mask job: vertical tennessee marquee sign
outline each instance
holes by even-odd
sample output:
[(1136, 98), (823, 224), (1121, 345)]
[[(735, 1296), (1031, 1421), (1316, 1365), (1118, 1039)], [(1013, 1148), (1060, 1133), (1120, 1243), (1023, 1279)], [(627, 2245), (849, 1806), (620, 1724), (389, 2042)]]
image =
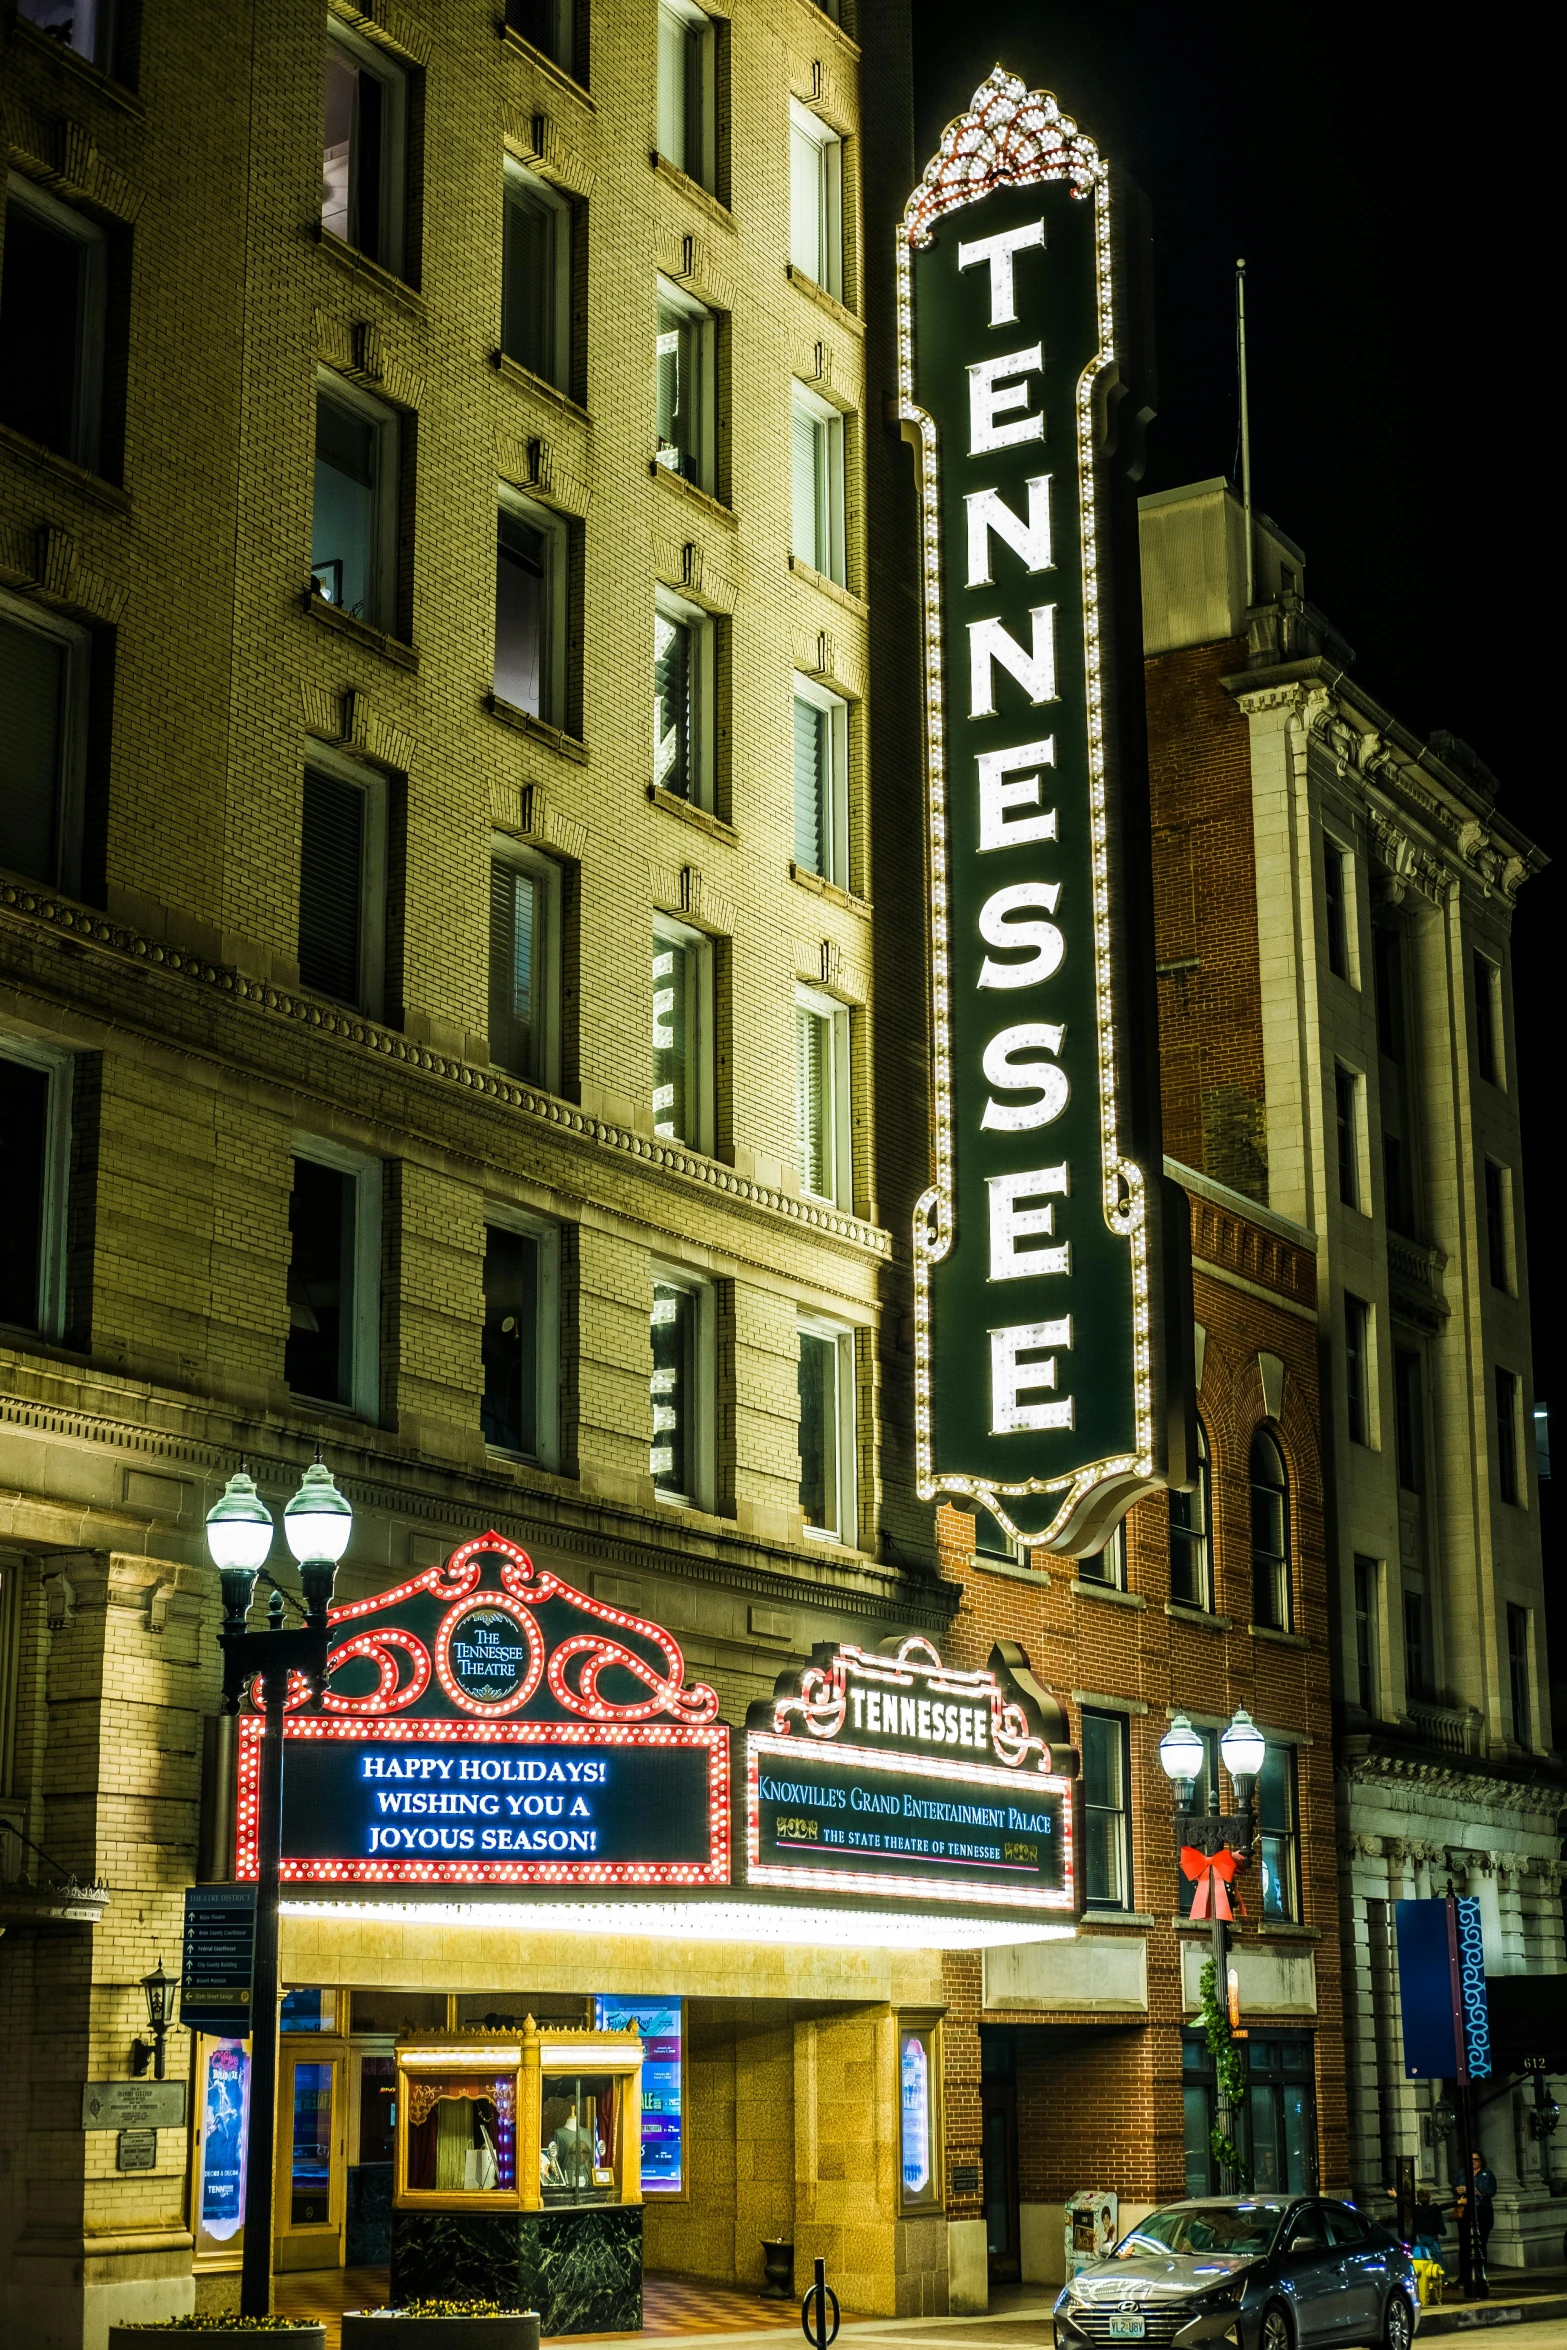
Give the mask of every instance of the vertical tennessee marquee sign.
[(1136, 1496), (1164, 1480), (1164, 1413), (1159, 1392), (1157, 1082), (1130, 1041), (1129, 933), (1143, 903), (1122, 880), (1146, 854), (1146, 802), (1129, 790), (1124, 818), (1113, 676), (1114, 492), (1105, 441), (1117, 383), (1116, 252), (1109, 168), (1055, 102), (998, 68), (948, 131), (905, 211), (898, 238), (900, 416), (919, 453), (928, 741), (935, 1181), (915, 1213), (917, 1466), (921, 1497), (972, 1497), (1032, 1542), (1070, 1554), (1096, 1549)]

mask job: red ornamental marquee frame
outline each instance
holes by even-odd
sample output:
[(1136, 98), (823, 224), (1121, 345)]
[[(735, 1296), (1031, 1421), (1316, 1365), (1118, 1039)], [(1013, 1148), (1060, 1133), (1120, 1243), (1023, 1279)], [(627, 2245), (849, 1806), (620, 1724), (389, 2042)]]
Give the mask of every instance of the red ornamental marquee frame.
[[(492, 1530), (461, 1545), (445, 1562), (393, 1589), (331, 1610), (330, 1626), (347, 1634), (331, 1649), (319, 1711), (305, 1713), (303, 1685), (290, 1689), (285, 1746), (340, 1742), (547, 1751), (562, 1755), (579, 1748), (695, 1751), (705, 1756), (707, 1858), (697, 1860), (363, 1858), (283, 1858), (280, 1874), (285, 1883), (688, 1886), (730, 1883), (729, 1728), (718, 1720), (718, 1695), (707, 1684), (687, 1684), (682, 1650), (665, 1628), (580, 1591)], [(459, 1623), (477, 1609), (509, 1619), (527, 1656), (513, 1689), (500, 1698), (482, 1697), (465, 1688), (453, 1668), (450, 1646)], [(261, 1720), (259, 1684), (252, 1684), (251, 1710), (240, 1719), (235, 1861), (241, 1881), (256, 1877)], [(551, 1643), (535, 1612), (553, 1600), (591, 1624)], [(378, 1685), (366, 1694), (346, 1694), (331, 1687), (332, 1675), (360, 1659), (374, 1667)], [(619, 1702), (604, 1693), (603, 1680), (616, 1673), (643, 1686), (645, 1697)], [(381, 1617), (440, 1609), (433, 1634)], [(497, 1561), (499, 1591), (485, 1582), (485, 1560)], [(550, 1718), (520, 1718), (529, 1706), (555, 1708)]]

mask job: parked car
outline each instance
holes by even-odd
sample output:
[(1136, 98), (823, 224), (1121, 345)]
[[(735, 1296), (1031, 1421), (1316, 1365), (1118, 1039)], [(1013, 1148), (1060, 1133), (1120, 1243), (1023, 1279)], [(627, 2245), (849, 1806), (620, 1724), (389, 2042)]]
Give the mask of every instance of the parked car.
[(1382, 2350), (1410, 2350), (1419, 2308), (1411, 2256), (1390, 2232), (1343, 2202), (1318, 2197), (1237, 2196), (1181, 2202), (1155, 2210), (1125, 2234), (1108, 2255), (1084, 2268), (1062, 2291), (1054, 2311), (1057, 2350), (1108, 2350), (1108, 2345), (1139, 2344), (1150, 2350), (1229, 2345), (1231, 2350), (1318, 2350), (1322, 2345), (1377, 2345)]

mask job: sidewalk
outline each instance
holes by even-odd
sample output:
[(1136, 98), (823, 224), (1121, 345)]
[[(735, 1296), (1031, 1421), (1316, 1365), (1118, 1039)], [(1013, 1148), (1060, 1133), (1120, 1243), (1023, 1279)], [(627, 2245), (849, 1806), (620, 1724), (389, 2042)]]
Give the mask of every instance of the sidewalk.
[(1452, 2299), (1421, 2313), (1417, 2330), (1421, 2337), (1529, 2323), (1538, 2324), (1567, 2319), (1567, 2269), (1555, 2267), (1525, 2270), (1492, 2269), (1490, 2298), (1467, 2301)]

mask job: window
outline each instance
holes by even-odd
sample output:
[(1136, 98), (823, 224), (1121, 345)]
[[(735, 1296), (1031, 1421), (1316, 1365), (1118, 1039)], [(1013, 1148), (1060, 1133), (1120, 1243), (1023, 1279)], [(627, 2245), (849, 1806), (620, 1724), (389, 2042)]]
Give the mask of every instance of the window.
[(1079, 1558), (1077, 1562), (1077, 1580), (1097, 1584), (1116, 1590), (1124, 1590), (1126, 1586), (1126, 1550), (1124, 1519), (1097, 1552)]
[(585, 87), (586, 81), (586, 59), (578, 53), (585, 45), (587, 0), (505, 0), (505, 24)]
[(657, 306), (655, 392), (657, 464), (711, 493), (716, 487), (716, 357), (717, 323), (712, 313), (689, 296), (660, 279)]
[(1500, 971), (1488, 956), (1476, 951), (1473, 956), (1477, 1064), (1480, 1077), (1487, 1082), (1500, 1085), (1502, 1081), (1502, 1060), (1500, 1034)]
[(0, 598), (0, 737), (6, 753), (0, 764), (0, 867), (75, 894), (80, 888), (81, 829), (85, 778), (90, 642), (87, 633), (29, 605)]
[(842, 142), (816, 114), (790, 99), (790, 259), (793, 267), (837, 299), (842, 297)]
[(568, 561), (569, 547), (567, 527), (546, 510), (509, 497), (499, 507), (497, 528), (495, 698), (549, 725), (564, 728), (567, 723)]
[(829, 1534), (850, 1545), (856, 1541), (855, 1488), (854, 1340), (852, 1331), (804, 1316), (799, 1324), (799, 1400), (800, 1502), (809, 1532)]
[(1403, 1490), (1417, 1493), (1423, 1491), (1423, 1440), (1424, 1436), (1423, 1373), (1420, 1355), (1415, 1349), (1395, 1349), (1394, 1370), (1395, 1400), (1395, 1431), (1399, 1484)]
[(844, 507), (844, 427), (841, 415), (797, 384), (793, 387), (791, 417), (792, 493), (792, 551), (795, 559), (841, 585), (846, 581)]
[(794, 681), (793, 708), (794, 863), (847, 891), (850, 884), (847, 703), (798, 675)]
[(711, 1287), (682, 1274), (655, 1268), (650, 1331), (651, 1351), (650, 1389), (651, 1417), (650, 1471), (658, 1498), (705, 1508), (712, 1507), (713, 1470), (714, 1298)]
[[(1242, 2173), (1251, 2192), (1293, 2194), (1314, 2192), (1317, 2182), (1313, 2042), (1309, 2035), (1275, 2035), (1260, 2039), (1254, 2034), (1247, 2043), (1245, 2099), (1230, 2119), (1242, 2161)], [(1183, 2092), (1185, 2112), (1186, 2192), (1189, 2197), (1208, 2197), (1221, 2187), (1210, 2136), (1218, 2117), (1214, 2060), (1199, 2029), (1183, 2032)]]
[(1254, 1785), (1264, 1918), (1293, 1920), (1299, 1916), (1296, 1781), (1296, 1756), (1293, 1747), (1269, 1741), (1263, 1768)]
[(1214, 1607), (1211, 1544), (1211, 1467), (1206, 1432), (1200, 1420), (1197, 1424), (1197, 1483), (1191, 1492), (1170, 1492), (1170, 1569), (1172, 1602), (1207, 1611)]
[(1511, 1178), (1508, 1170), (1488, 1159), (1484, 1163), (1485, 1218), (1490, 1283), (1497, 1289), (1510, 1293), (1513, 1287), (1511, 1268)]
[(1339, 1197), (1345, 1205), (1358, 1209), (1361, 1204), (1359, 1157), (1359, 1095), (1361, 1079), (1355, 1073), (1336, 1063), (1334, 1074)]
[(7, 1037), (0, 1044), (0, 1232), (0, 1324), (51, 1339), (61, 1337), (64, 1319), (64, 1270), (65, 1208), (70, 1132), (69, 1062), (17, 1038)]
[(1514, 1736), (1516, 1743), (1527, 1750), (1533, 1747), (1530, 1656), (1530, 1612), (1525, 1608), (1509, 1603), (1506, 1611), (1509, 1682)]
[(713, 952), (711, 942), (700, 934), (662, 917), (655, 919), (652, 949), (652, 1090), (655, 1133), (710, 1152), (713, 1138)]
[(658, 0), (658, 40), (657, 137), (660, 156), (711, 192), (716, 192), (716, 31), (710, 19), (688, 0)]
[(560, 1090), (561, 870), (553, 861), (501, 836), (493, 841), (490, 868), (489, 980), (489, 1047), (492, 1063), (551, 1092)]
[(1429, 1697), (1432, 1689), (1427, 1606), (1423, 1593), (1406, 1587), (1403, 1596), (1406, 1699), (1421, 1700)]
[(655, 605), (653, 684), (653, 776), (656, 786), (695, 806), (711, 809), (714, 801), (716, 669), (716, 624), (700, 609), (661, 593)]
[(558, 1467), (558, 1292), (559, 1236), (555, 1226), (529, 1220), (506, 1227), (491, 1224), (487, 1229), (483, 1277), (484, 1300), (482, 1432), (487, 1445), (549, 1468)]
[(1349, 893), (1350, 853), (1329, 836), (1324, 835), (1324, 893), (1328, 965), (1331, 973), (1346, 980), (1351, 979)]
[(1349, 1438), (1353, 1442), (1368, 1446), (1371, 1442), (1371, 1377), (1370, 1354), (1371, 1309), (1367, 1302), (1347, 1293), (1344, 1300), (1345, 1320), (1346, 1403)]
[(1406, 1049), (1404, 1011), (1403, 938), (1401, 929), (1382, 922), (1373, 931), (1375, 1006), (1379, 1051), (1395, 1063), (1404, 1062)]
[(977, 1506), (974, 1511), (974, 1550), (977, 1557), (1003, 1559), (1026, 1565), (1024, 1550), (988, 1510)]
[(1356, 1553), (1353, 1563), (1355, 1653), (1355, 1701), (1365, 1712), (1374, 1714), (1379, 1710), (1378, 1678), (1379, 1561)]
[(304, 773), (302, 803), (298, 951), (301, 984), (374, 1016), (380, 1013), (384, 988), (386, 799), (381, 779), (309, 767)]
[(1261, 1627), (1287, 1630), (1290, 1620), (1290, 1540), (1288, 1487), (1283, 1455), (1269, 1430), (1259, 1427), (1251, 1443), (1249, 1463), (1254, 1622)]
[(359, 38), (335, 21), (328, 21), (325, 56), (322, 230), (397, 275), (403, 274), (407, 197), (407, 82), (402, 70), (376, 45)]
[(1494, 1372), (1499, 1488), (1503, 1503), (1519, 1505), (1521, 1501), (1518, 1440), (1519, 1432), (1519, 1381), (1516, 1375), (1497, 1365)]
[(105, 72), (113, 72), (114, 0), (18, 0), (17, 15)]
[(797, 1139), (800, 1188), (808, 1195), (852, 1208), (853, 1190), (850, 1071), (850, 1014), (834, 999), (805, 988), (796, 988)]
[(9, 178), (0, 291), (0, 421), (56, 454), (93, 471), (99, 467), (108, 245), (102, 230), (29, 181), (14, 174)]
[(335, 382), (318, 384), (312, 552), (312, 590), (325, 601), (376, 627), (389, 627), (396, 600), (398, 425), (393, 414)]
[(1123, 1715), (1084, 1709), (1081, 1716), (1085, 1854), (1085, 1899), (1089, 1908), (1126, 1910), (1131, 1908), (1131, 1834), (1129, 1726)]
[(504, 183), (501, 342), (504, 355), (561, 392), (571, 392), (572, 208), (566, 198), (508, 161)]
[(313, 1138), (296, 1146), (289, 1214), (291, 1253), (288, 1274), (289, 1329), (284, 1364), (286, 1384), (302, 1400), (345, 1408), (369, 1419), (378, 1416), (381, 1207), (380, 1166)]

